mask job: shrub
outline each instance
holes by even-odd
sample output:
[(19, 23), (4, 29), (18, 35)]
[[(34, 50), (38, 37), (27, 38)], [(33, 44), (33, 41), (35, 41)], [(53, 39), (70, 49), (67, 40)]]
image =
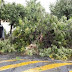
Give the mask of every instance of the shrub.
[(72, 49), (66, 48), (65, 47), (57, 48), (57, 46), (53, 45), (52, 46), (52, 47), (45, 49), (47, 48), (43, 49), (40, 49), (40, 51), (39, 55), (45, 57), (43, 56), (48, 56), (52, 59), (53, 59), (66, 60), (72, 57)]
[(5, 40), (1, 41), (0, 39), (0, 52), (5, 53), (15, 52), (14, 45), (11, 45), (10, 41), (9, 40)]

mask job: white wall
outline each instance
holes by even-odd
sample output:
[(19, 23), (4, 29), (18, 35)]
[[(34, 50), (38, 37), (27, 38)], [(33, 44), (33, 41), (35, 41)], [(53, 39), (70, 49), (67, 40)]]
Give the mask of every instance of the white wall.
[(2, 21), (1, 23), (6, 31), (7, 34), (10, 30), (9, 22), (4, 22)]

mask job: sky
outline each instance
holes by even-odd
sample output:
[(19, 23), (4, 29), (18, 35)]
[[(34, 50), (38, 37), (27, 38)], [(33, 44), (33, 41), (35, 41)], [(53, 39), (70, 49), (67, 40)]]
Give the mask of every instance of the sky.
[[(49, 6), (52, 2), (53, 5), (56, 1), (57, 0), (36, 0), (39, 1), (44, 8), (45, 8), (46, 12), (50, 13)], [(25, 3), (26, 0), (4, 0), (7, 4), (8, 2), (12, 3), (13, 2), (23, 4), (21, 5), (26, 5), (26, 1)], [(10, 26), (7, 25), (10, 23), (6, 23), (6, 24), (2, 22), (3, 25), (7, 32), (7, 34), (10, 30)]]

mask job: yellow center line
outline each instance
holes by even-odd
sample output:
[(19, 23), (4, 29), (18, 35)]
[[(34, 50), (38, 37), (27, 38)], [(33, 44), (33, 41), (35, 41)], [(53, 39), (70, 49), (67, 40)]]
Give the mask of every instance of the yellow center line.
[(56, 64), (52, 64), (39, 67), (33, 68), (28, 70), (22, 71), (25, 72), (39, 72), (43, 71), (54, 68), (63, 66), (68, 65), (72, 65), (72, 63), (54, 63)]
[(42, 62), (49, 62), (47, 61), (31, 61), (27, 62), (24, 62), (16, 64), (9, 65), (0, 67), (0, 71), (2, 71), (8, 69), (14, 68), (26, 65), (31, 64)]
[(26, 59), (22, 59), (16, 60), (18, 59), (14, 59), (10, 60), (6, 60), (0, 61), (0, 63), (7, 62), (17, 61), (21, 60), (25, 60)]

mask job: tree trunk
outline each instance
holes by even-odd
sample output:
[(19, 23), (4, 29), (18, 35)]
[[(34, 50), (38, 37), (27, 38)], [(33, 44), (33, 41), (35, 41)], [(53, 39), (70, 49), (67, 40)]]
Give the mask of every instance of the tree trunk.
[(1, 24), (1, 18), (0, 20), (0, 26)]
[(11, 36), (12, 34), (12, 27), (13, 25), (11, 23), (10, 34)]
[(12, 44), (13, 43), (12, 40), (12, 29), (15, 22), (12, 22), (11, 24), (10, 31), (11, 43)]
[(15, 22), (13, 21), (11, 24), (10, 31), (10, 35), (12, 35), (12, 29)]
[(69, 13), (67, 9), (65, 12), (65, 14), (67, 18), (68, 21), (69, 18)]

